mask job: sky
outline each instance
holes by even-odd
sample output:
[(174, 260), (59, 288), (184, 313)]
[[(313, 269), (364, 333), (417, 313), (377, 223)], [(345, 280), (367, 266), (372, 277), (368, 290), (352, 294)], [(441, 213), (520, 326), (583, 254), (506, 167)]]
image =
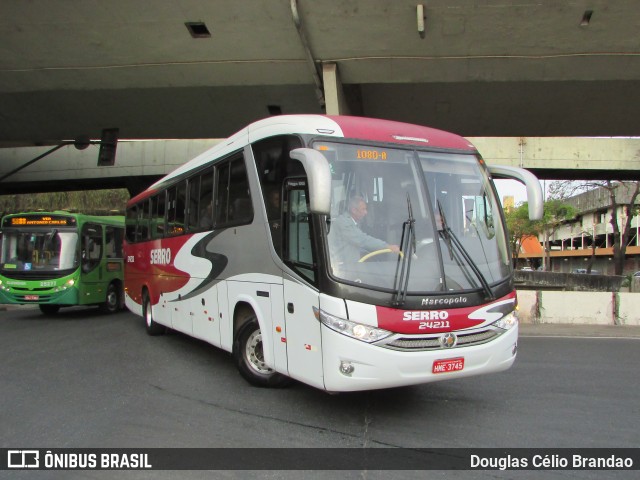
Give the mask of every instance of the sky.
[[(527, 201), (526, 187), (520, 182), (514, 180), (510, 180), (494, 179), (500, 200), (502, 203), (505, 196), (514, 196), (514, 205), (516, 206), (521, 203)], [(540, 181), (540, 182), (544, 192), (545, 184), (548, 184), (549, 182)]]

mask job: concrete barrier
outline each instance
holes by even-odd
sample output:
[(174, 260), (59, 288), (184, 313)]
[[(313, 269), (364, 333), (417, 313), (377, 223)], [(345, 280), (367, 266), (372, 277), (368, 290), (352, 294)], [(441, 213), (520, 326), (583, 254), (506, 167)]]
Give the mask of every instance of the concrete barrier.
[(545, 323), (568, 324), (610, 325), (629, 325), (640, 326), (640, 297), (639, 293), (617, 292), (550, 291), (518, 290), (519, 318), (522, 323), (540, 324)]
[(603, 275), (591, 275), (572, 273), (568, 273), (537, 271), (526, 271), (518, 270), (514, 272), (514, 279), (516, 284), (516, 288), (522, 289), (541, 290), (548, 290), (604, 292), (621, 291), (623, 285), (627, 284), (628, 280), (626, 276)]

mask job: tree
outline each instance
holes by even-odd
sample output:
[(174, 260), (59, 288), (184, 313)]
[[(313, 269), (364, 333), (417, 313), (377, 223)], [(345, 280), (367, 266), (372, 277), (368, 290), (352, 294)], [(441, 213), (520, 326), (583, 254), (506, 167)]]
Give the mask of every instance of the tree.
[(550, 239), (556, 232), (561, 225), (575, 217), (575, 208), (561, 200), (556, 199), (552, 199), (544, 202), (544, 209), (543, 218), (537, 222), (538, 225), (544, 237), (544, 247), (543, 270), (550, 270), (550, 252), (549, 243)]
[(57, 192), (15, 195), (0, 195), (0, 214), (23, 212), (37, 210), (51, 211), (56, 210), (72, 210), (87, 214), (96, 213), (104, 214), (116, 211), (121, 214), (124, 210), (129, 196), (128, 192), (122, 188), (117, 190), (101, 190)]
[(540, 233), (535, 222), (529, 219), (528, 207), (528, 203), (524, 202), (513, 208), (507, 209), (505, 212), (506, 225), (509, 233), (511, 250), (515, 261), (519, 254), (524, 238), (531, 236), (536, 236)]
[[(586, 191), (597, 189), (604, 189), (608, 194), (610, 222), (613, 232), (613, 252), (614, 274), (619, 275), (623, 274), (627, 246), (632, 235), (631, 225), (633, 217), (638, 215), (639, 210), (637, 203), (640, 192), (640, 181), (624, 181), (605, 180), (601, 181), (594, 181), (576, 182), (566, 181), (554, 182), (550, 187), (551, 194), (558, 198), (565, 198)], [(618, 215), (618, 209), (622, 209), (622, 215)]]
[(529, 220), (528, 211), (528, 205), (526, 202), (521, 204), (516, 208), (505, 212), (505, 216), (507, 224), (507, 228), (511, 237), (511, 245), (515, 258), (519, 253), (523, 239), (528, 236), (544, 236), (544, 247), (543, 270), (549, 269), (550, 263), (549, 239), (563, 223), (575, 217), (575, 210), (572, 206), (567, 204), (560, 200), (550, 200), (544, 203), (543, 217), (541, 220), (533, 221)]

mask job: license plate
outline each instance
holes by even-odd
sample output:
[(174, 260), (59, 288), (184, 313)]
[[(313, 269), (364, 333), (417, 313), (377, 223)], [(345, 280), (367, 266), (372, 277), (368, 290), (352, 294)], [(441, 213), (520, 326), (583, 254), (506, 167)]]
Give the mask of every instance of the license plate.
[(39, 300), (39, 296), (37, 295), (25, 295), (24, 299), (30, 301)]
[(434, 361), (432, 369), (432, 373), (436, 374), (439, 373), (445, 373), (450, 372), (459, 371), (463, 370), (464, 366), (464, 360), (463, 356), (458, 358), (446, 359)]

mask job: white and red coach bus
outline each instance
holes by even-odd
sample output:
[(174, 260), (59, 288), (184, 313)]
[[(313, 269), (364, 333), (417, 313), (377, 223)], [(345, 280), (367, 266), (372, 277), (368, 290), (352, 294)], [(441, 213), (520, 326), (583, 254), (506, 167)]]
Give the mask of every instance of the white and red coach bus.
[(256, 122), (174, 171), (129, 202), (126, 221), (125, 268), (126, 303), (130, 310), (144, 317), (148, 334), (157, 335), (169, 327), (231, 352), (242, 376), (256, 386), (281, 386), (294, 379), (327, 391), (350, 391), (402, 386), (500, 371), (509, 368), (517, 357), (518, 325), (511, 258), (504, 219), (492, 178), (514, 178), (526, 184), (531, 218), (542, 215), (542, 193), (536, 177), (521, 168), (486, 166), (475, 148), (464, 138), (431, 128), (383, 120), (341, 116), (285, 115)]

